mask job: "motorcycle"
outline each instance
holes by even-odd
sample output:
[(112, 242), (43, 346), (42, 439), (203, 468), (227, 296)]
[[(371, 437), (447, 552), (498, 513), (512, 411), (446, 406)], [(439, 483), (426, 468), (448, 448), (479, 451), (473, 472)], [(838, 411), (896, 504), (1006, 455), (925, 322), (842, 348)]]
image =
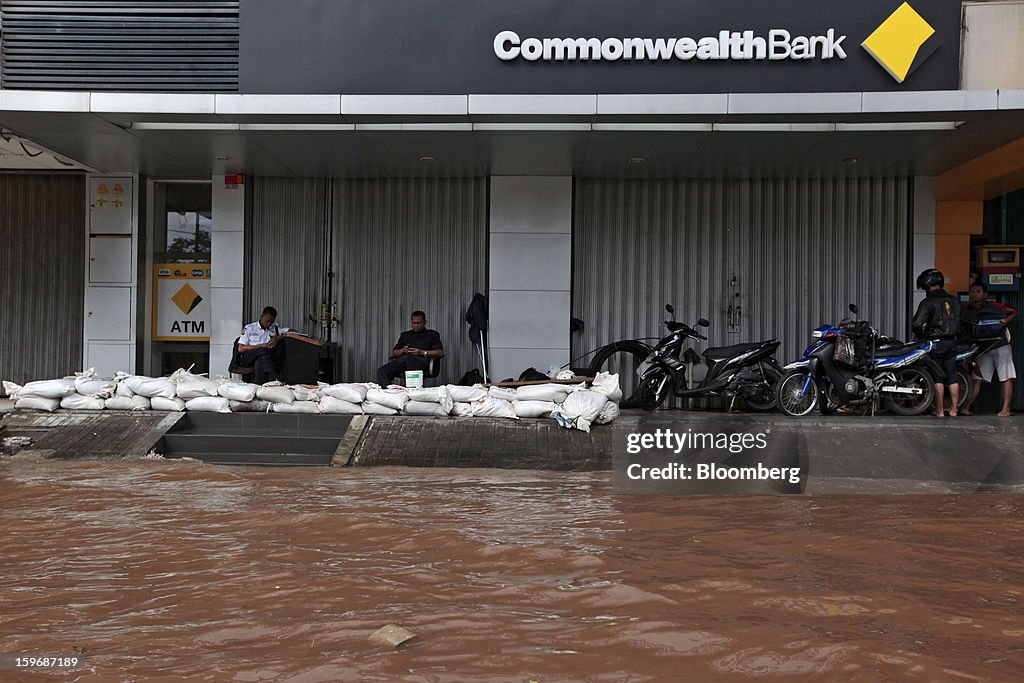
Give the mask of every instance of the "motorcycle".
[[(690, 398), (723, 396), (731, 398), (730, 411), (737, 396), (742, 398), (754, 410), (766, 411), (775, 408), (775, 386), (783, 373), (773, 355), (780, 344), (774, 340), (705, 349), (702, 355), (708, 366), (707, 374), (696, 387), (687, 388), (687, 366), (703, 362), (691, 347), (682, 354), (682, 348), (687, 339), (707, 340), (706, 336), (686, 324), (676, 321), (674, 309), (670, 304), (665, 307), (673, 320), (663, 321), (670, 333), (662, 338), (636, 370), (639, 380), (638, 405), (645, 410), (656, 410), (670, 394), (679, 398)], [(709, 327), (709, 321), (701, 319), (695, 324), (699, 327)]]
[[(882, 336), (865, 321), (844, 319), (837, 325), (823, 325), (812, 331), (812, 340), (800, 359), (783, 367), (786, 373), (777, 386), (777, 400), (780, 410), (791, 417), (807, 416), (817, 407), (826, 416), (842, 406), (869, 406), (873, 411), (883, 401), (890, 410), (901, 415), (919, 415), (927, 409), (934, 399), (933, 376), (937, 376), (938, 366), (928, 355), (935, 343), (930, 341), (903, 344)], [(856, 316), (858, 312), (856, 305), (850, 304), (850, 311)]]

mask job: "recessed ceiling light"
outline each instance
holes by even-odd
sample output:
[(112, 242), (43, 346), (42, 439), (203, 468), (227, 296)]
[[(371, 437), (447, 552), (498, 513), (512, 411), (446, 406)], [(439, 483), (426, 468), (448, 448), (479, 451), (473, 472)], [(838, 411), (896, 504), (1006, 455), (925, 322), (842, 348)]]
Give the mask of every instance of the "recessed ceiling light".
[(430, 156), (422, 156), (418, 158), (419, 162), (427, 164), (433, 163), (437, 160), (434, 157)]
[(216, 155), (216, 160), (221, 161), (225, 161), (230, 160), (230, 156), (219, 155), (217, 157)]
[(646, 163), (646, 159), (642, 157), (633, 157), (628, 160), (629, 164), (637, 165), (641, 165)]
[(860, 158), (854, 157), (849, 157), (851, 158), (846, 158), (842, 161), (848, 165), (854, 165), (860, 162)]

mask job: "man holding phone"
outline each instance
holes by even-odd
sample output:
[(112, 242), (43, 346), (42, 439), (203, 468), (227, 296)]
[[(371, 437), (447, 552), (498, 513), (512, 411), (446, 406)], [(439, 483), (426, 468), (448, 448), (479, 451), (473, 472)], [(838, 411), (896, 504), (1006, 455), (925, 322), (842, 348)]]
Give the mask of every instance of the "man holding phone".
[(416, 310), (411, 315), (411, 328), (401, 334), (390, 355), (391, 360), (377, 370), (377, 383), (381, 386), (388, 386), (394, 377), (401, 376), (408, 370), (427, 370), (430, 357), (441, 358), (445, 355), (438, 331), (426, 329), (426, 317), (424, 311)]

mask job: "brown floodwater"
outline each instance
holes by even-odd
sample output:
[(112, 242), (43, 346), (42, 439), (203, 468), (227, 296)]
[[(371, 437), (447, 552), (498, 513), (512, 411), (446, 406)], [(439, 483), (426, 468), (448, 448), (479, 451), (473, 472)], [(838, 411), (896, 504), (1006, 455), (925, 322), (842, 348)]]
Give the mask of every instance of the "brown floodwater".
[[(89, 462), (0, 462), (0, 653), (41, 654), (87, 653), (85, 669), (40, 675), (0, 671), (0, 680), (179, 681), (794, 681), (1017, 681), (1024, 672), (1024, 497), (1004, 495), (869, 497), (709, 497), (612, 495), (608, 474), (399, 468), (226, 468), (181, 461)], [(374, 644), (367, 636), (388, 623), (410, 629), (418, 637), (396, 648)]]

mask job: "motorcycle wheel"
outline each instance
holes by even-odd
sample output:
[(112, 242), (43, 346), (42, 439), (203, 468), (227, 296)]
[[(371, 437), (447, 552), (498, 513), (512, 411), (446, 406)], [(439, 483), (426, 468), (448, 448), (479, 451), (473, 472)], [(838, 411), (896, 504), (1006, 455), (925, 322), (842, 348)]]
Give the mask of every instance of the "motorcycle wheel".
[(769, 365), (764, 367), (764, 374), (767, 384), (762, 384), (750, 391), (744, 394), (743, 398), (747, 405), (751, 408), (758, 411), (767, 411), (772, 410), (776, 407), (777, 401), (776, 392), (779, 381), (782, 376), (782, 372), (777, 368)]
[(788, 373), (778, 382), (776, 396), (779, 410), (790, 417), (802, 417), (812, 413), (819, 403), (820, 390), (817, 380), (805, 370), (799, 370)]
[(667, 383), (669, 379), (663, 371), (654, 374), (641, 381), (636, 393), (637, 398), (636, 405), (646, 411), (652, 411), (656, 409), (663, 403), (669, 392), (664, 389), (660, 398), (657, 393), (659, 387), (663, 382)]
[[(619, 374), (624, 393), (623, 398), (620, 402), (620, 408), (636, 408), (639, 404), (640, 381), (635, 376), (635, 369), (647, 358), (652, 348), (641, 342), (634, 340), (626, 340), (608, 344), (600, 348), (594, 356), (589, 367), (590, 376), (593, 376), (602, 371), (606, 371)], [(630, 387), (633, 391), (629, 392)]]
[(908, 386), (922, 389), (922, 394), (918, 395), (910, 394), (886, 398), (887, 405), (896, 414), (906, 416), (918, 415), (926, 411), (932, 404), (934, 400), (934, 385), (930, 374), (920, 369), (912, 367), (907, 367), (896, 371), (895, 375), (899, 386), (903, 387)]

